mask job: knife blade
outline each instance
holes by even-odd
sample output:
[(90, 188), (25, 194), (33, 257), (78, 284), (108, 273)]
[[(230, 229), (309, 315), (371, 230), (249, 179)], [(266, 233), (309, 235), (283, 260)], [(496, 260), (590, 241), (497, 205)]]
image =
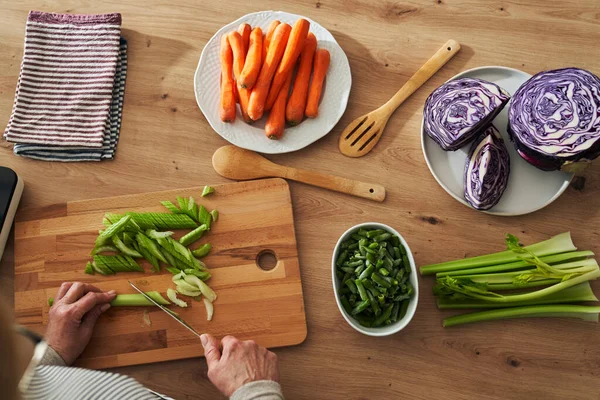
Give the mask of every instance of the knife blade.
[(199, 339), (201, 335), (188, 324), (180, 317), (174, 313), (174, 312), (163, 306), (158, 303), (153, 299), (145, 293), (130, 281), (128, 282), (135, 290), (141, 294), (148, 300), (163, 311), (165, 312), (174, 319), (186, 328), (193, 333), (194, 333)]

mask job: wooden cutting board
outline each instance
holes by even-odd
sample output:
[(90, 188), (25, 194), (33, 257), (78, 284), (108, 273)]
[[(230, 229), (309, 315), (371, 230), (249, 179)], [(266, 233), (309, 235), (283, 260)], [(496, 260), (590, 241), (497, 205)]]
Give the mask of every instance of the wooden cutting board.
[[(146, 211), (166, 212), (160, 204), (161, 199), (175, 201), (177, 196), (192, 196), (209, 210), (219, 209), (219, 219), (207, 235), (192, 247), (208, 241), (214, 246), (211, 252), (204, 260), (213, 276), (208, 282), (218, 295), (213, 320), (207, 321), (203, 303), (189, 299), (189, 308), (172, 307), (196, 330), (218, 336), (233, 335), (241, 339), (252, 339), (267, 348), (300, 344), (306, 337), (307, 331), (289, 185), (282, 178), (216, 185), (216, 193), (205, 198), (201, 198), (202, 187), (63, 203), (40, 209), (27, 209), (19, 211), (15, 228), (15, 312), (18, 323), (43, 334), (48, 321), (47, 299), (54, 296), (63, 281), (80, 281), (90, 283), (104, 290), (116, 289), (118, 293), (135, 293), (126, 280), (131, 280), (143, 290), (156, 290), (165, 294), (167, 287), (173, 287), (170, 273), (165, 270), (158, 274), (150, 272), (149, 264), (142, 262), (146, 273), (120, 273), (112, 276), (86, 275), (83, 271), (99, 229), (103, 228), (102, 217), (105, 212)], [(160, 310), (152, 307), (112, 307), (99, 319), (90, 344), (77, 362), (79, 366), (90, 368), (105, 368), (203, 356), (203, 350), (198, 338)], [(258, 255), (270, 251), (278, 258), (274, 268), (267, 271), (258, 266)], [(148, 327), (143, 324), (143, 310), (148, 310), (152, 324)]]

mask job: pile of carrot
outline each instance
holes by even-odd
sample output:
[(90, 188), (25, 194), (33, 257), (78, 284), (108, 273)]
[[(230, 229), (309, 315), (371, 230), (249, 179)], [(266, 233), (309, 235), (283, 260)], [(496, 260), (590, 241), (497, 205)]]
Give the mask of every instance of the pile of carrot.
[(231, 122), (235, 120), (237, 111), (236, 103), (239, 103), (243, 120), (248, 123), (259, 120), (268, 111), (268, 116), (265, 126), (266, 136), (271, 139), (280, 139), (283, 135), (286, 124), (297, 125), (305, 118), (314, 118), (318, 116), (318, 109), (324, 81), (330, 62), (330, 53), (324, 49), (317, 49), (317, 41), (315, 35), (309, 32), (310, 24), (306, 19), (299, 19), (293, 26), (276, 20), (272, 21), (264, 35), (260, 27), (253, 28), (248, 24), (241, 24), (238, 29), (223, 36), (221, 40), (220, 117), (223, 122)]

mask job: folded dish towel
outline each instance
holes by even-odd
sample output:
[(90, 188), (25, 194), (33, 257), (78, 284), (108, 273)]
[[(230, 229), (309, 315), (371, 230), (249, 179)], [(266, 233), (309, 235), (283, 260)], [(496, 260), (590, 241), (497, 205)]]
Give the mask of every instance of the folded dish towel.
[(27, 20), (24, 54), (11, 117), (4, 134), (5, 140), (16, 143), (14, 149), (15, 154), (37, 159), (57, 161), (96, 161), (113, 158), (119, 137), (127, 64), (127, 42), (120, 36), (121, 14), (83, 15), (55, 14), (31, 11)]

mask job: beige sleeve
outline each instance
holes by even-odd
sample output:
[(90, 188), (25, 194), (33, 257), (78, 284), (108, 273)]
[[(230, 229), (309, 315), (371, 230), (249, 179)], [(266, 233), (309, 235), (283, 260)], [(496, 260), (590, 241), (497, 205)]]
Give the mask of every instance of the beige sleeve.
[(42, 365), (47, 365), (66, 366), (65, 362), (62, 358), (52, 347), (48, 346), (47, 345), (46, 351), (43, 356), (39, 364)]
[(230, 398), (230, 400), (285, 400), (279, 383), (268, 380), (262, 380), (260, 381), (250, 382), (237, 389)]

